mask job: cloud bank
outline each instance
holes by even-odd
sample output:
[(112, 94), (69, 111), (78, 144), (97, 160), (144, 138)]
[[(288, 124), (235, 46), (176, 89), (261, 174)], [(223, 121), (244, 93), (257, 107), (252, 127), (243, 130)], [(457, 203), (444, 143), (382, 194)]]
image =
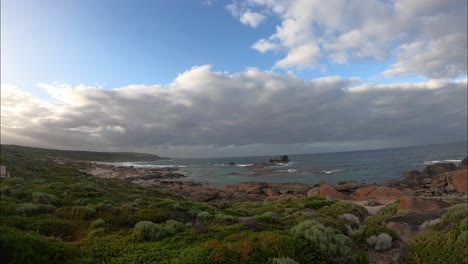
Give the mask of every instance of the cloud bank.
[[(431, 78), (451, 78), (467, 74), (467, 1), (453, 0), (396, 0), (392, 1), (372, 0), (349, 1), (345, 0), (248, 0), (244, 1), (234, 1), (228, 8), (237, 12), (232, 14), (243, 23), (255, 27), (260, 23), (248, 24), (241, 14), (256, 12), (280, 19), (275, 32), (267, 38), (260, 39), (251, 46), (260, 52), (277, 51), (287, 54), (284, 58), (277, 61), (274, 68), (308, 68), (316, 66), (320, 61), (329, 61), (339, 64), (358, 59), (368, 59), (380, 61), (393, 61), (384, 74), (391, 76), (415, 74)], [(262, 21), (268, 18), (263, 16)]]
[(168, 86), (134, 85), (106, 90), (102, 88), (79, 85), (74, 87), (61, 84), (38, 84), (53, 100), (42, 100), (14, 85), (2, 84), (1, 91), (1, 142), (72, 149), (119, 150), (143, 149), (180, 156), (189, 156), (188, 150), (217, 148), (231, 151), (228, 155), (260, 154), (268, 149), (263, 146), (282, 146), (281, 150), (292, 153), (302, 145), (301, 151), (315, 151), (304, 147), (324, 144), (351, 144), (358, 142), (385, 142), (389, 144), (418, 144), (460, 140), (465, 140), (467, 132), (467, 79), (452, 82), (440, 81), (378, 85), (363, 83), (358, 79), (344, 79), (334, 76), (308, 80), (252, 69), (234, 74), (215, 72), (207, 65), (193, 68), (181, 74)]

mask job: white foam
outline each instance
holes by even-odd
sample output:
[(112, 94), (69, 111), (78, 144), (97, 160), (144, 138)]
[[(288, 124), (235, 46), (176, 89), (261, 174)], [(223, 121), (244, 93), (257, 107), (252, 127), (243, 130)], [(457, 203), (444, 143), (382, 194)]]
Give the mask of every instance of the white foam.
[(323, 170), (321, 171), (327, 174), (330, 174), (341, 171), (341, 169), (335, 169), (331, 170)]
[(424, 161), (423, 164), (426, 165), (430, 165), (438, 163), (459, 163), (462, 161), (460, 160), (434, 160), (432, 161)]
[(236, 164), (236, 166), (242, 167), (246, 167), (254, 165), (252, 164)]

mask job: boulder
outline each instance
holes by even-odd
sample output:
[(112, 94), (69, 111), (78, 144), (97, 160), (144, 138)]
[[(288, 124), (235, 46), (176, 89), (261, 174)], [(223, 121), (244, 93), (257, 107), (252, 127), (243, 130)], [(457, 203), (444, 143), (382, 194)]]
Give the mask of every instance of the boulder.
[(310, 185), (301, 183), (284, 183), (280, 184), (271, 184), (269, 185), (275, 188), (282, 194), (305, 194), (310, 187)]
[(278, 196), (280, 195), (280, 192), (276, 189), (274, 189), (270, 187), (269, 187), (267, 188), (266, 188), (262, 190), (265, 195), (269, 197)]
[(359, 187), (360, 186), (359, 182), (352, 180), (348, 181), (344, 181), (338, 182), (338, 185), (334, 188), (338, 191), (341, 192), (345, 192), (349, 193), (353, 191)]
[(271, 162), (287, 163), (290, 161), (289, 157), (286, 155), (281, 155), (279, 156), (272, 161)]
[(373, 186), (362, 187), (364, 188), (358, 188), (355, 192), (354, 199), (359, 200), (365, 200), (374, 199), (378, 201), (390, 201), (395, 200), (399, 198), (404, 195), (406, 194), (400, 190), (391, 187), (381, 186), (371, 185)]
[(238, 191), (245, 192), (251, 194), (259, 194), (263, 193), (262, 190), (263, 189), (269, 187), (267, 183), (261, 182), (241, 182), (238, 187)]
[(405, 181), (412, 185), (412, 187), (414, 187), (422, 184), (425, 177), (426, 178), (429, 176), (424, 172), (423, 172), (416, 170), (411, 170), (413, 171), (408, 171), (404, 173)]
[(468, 157), (465, 157), (460, 163), (458, 167), (459, 170), (467, 170), (468, 168)]
[(238, 187), (240, 186), (233, 184), (228, 184), (224, 186), (224, 191), (229, 192), (236, 192), (238, 191)]
[(456, 191), (460, 193), (467, 193), (468, 187), (468, 170), (460, 170), (452, 172), (451, 172), (447, 174), (448, 181), (449, 181), (451, 185), (453, 185)]
[(234, 162), (229, 162), (228, 165), (233, 166), (237, 164)]
[(324, 184), (320, 186), (320, 191), (319, 196), (324, 197), (330, 197), (338, 199), (344, 199), (345, 197), (346, 196), (336, 190), (331, 186), (327, 184)]
[(430, 176), (434, 176), (447, 172), (453, 171), (457, 169), (457, 167), (452, 163), (438, 163), (431, 165), (427, 166), (424, 170), (425, 173)]
[(321, 184), (320, 186), (311, 188), (306, 193), (308, 197), (318, 197), (316, 196), (325, 197), (330, 197), (338, 199), (344, 199), (346, 196), (338, 191), (330, 185), (326, 184)]

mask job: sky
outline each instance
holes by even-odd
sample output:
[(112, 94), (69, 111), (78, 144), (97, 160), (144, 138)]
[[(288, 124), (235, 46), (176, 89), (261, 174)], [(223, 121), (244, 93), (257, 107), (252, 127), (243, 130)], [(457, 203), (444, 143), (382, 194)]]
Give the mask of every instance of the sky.
[(108, 151), (139, 151), (174, 157), (205, 157), (292, 154), (394, 147), (467, 140), (467, 2), (463, 0), (364, 0), (356, 1), (334, 0), (189, 0), (156, 1), (92, 0), (1, 0), (1, 143), (54, 148)]

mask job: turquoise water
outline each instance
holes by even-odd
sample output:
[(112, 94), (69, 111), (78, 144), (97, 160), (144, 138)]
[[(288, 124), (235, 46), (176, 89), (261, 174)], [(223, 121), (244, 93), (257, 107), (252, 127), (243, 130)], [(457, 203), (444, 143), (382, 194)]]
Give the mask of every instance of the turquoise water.
[[(365, 183), (378, 183), (390, 179), (396, 179), (401, 178), (404, 172), (410, 170), (422, 170), (425, 166), (438, 162), (451, 162), (458, 164), (467, 154), (467, 142), (456, 143), (387, 149), (346, 152), (311, 154), (289, 155), (291, 162), (282, 166), (278, 166), (271, 168), (276, 172), (255, 176), (255, 170), (244, 167), (250, 164), (267, 161), (277, 155), (269, 156), (226, 158), (194, 159), (174, 159), (149, 162), (115, 163), (120, 166), (153, 167), (178, 167), (183, 174), (190, 176), (184, 181), (195, 181), (218, 187), (226, 185), (248, 181), (257, 181), (281, 183), (293, 182), (313, 184), (323, 181), (332, 184), (345, 180), (356, 180)], [(235, 162), (236, 166), (228, 165), (229, 162)]]

